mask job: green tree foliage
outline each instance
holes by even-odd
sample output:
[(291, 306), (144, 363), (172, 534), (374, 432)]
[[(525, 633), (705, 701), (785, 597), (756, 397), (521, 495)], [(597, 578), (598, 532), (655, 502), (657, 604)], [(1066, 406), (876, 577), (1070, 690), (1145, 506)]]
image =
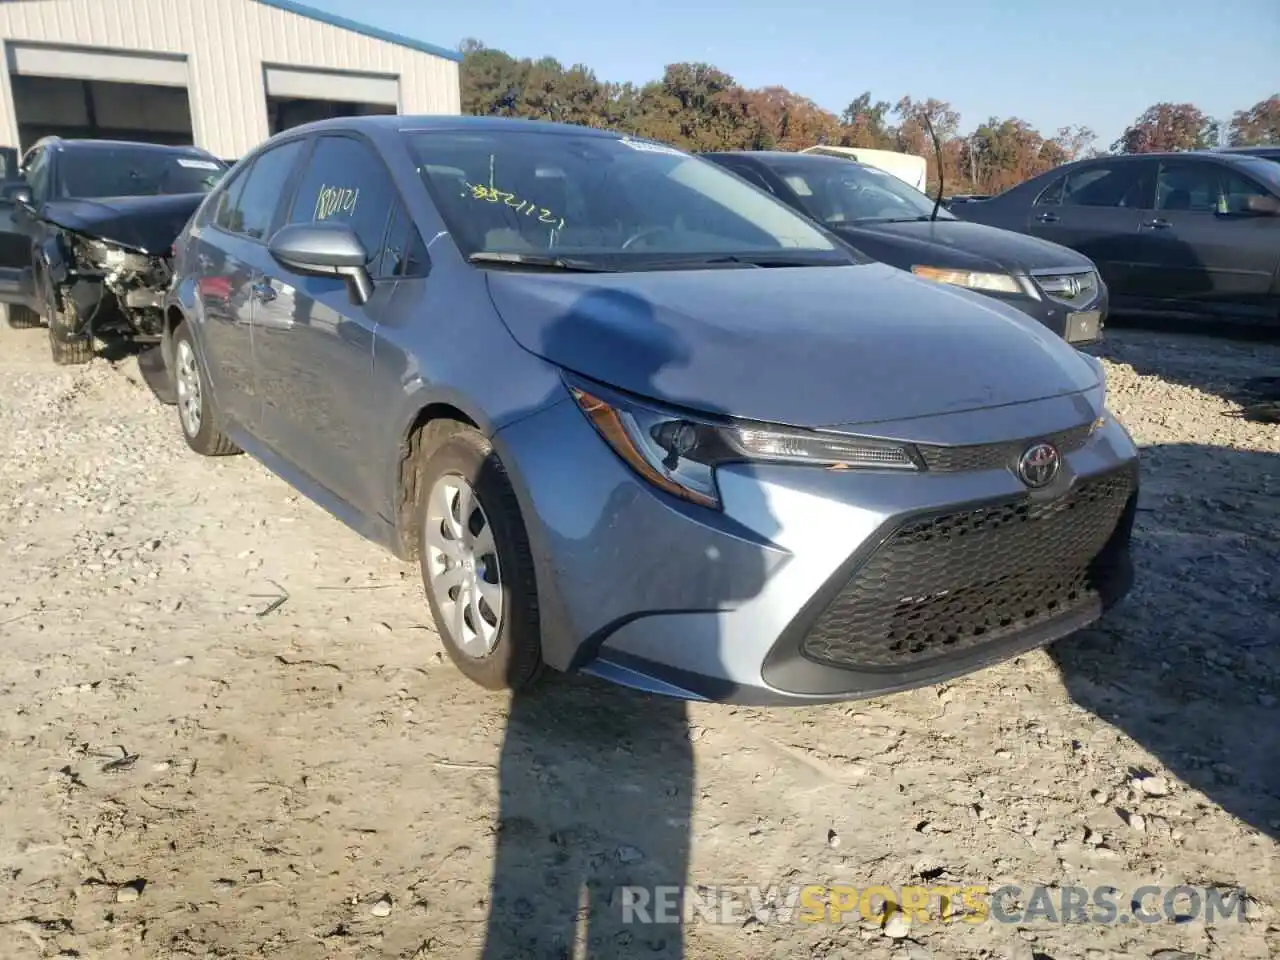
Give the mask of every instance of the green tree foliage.
[[(905, 151), (927, 157), (931, 190), (939, 183), (938, 157), (928, 131), (930, 123), (941, 144), (942, 175), (946, 192), (996, 192), (1065, 162), (1098, 154), (1095, 134), (1086, 126), (1068, 126), (1047, 137), (1019, 117), (991, 117), (967, 135), (960, 132), (961, 115), (946, 101), (903, 96), (896, 103), (874, 100), (869, 91), (856, 96), (838, 116), (782, 86), (744, 89), (733, 77), (706, 63), (668, 64), (661, 78), (642, 85), (601, 81), (586, 65), (565, 66), (553, 58), (517, 59), (473, 39), (460, 44), (463, 113), (543, 119), (618, 130), (667, 142), (692, 151), (760, 149), (795, 151), (819, 144)], [(1218, 144), (1219, 124), (1190, 104), (1153, 105), (1127, 129), (1112, 149), (1121, 152), (1194, 149)], [(1228, 127), (1232, 144), (1280, 141), (1280, 98), (1279, 94), (1235, 114)]]

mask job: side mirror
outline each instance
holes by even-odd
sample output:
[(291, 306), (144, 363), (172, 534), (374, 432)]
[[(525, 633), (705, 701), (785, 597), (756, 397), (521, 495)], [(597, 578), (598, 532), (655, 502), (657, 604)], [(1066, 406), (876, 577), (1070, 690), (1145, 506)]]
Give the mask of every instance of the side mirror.
[(24, 182), (19, 181), (0, 186), (0, 199), (7, 203), (31, 206), (33, 199), (32, 194), (29, 186)]
[(1247, 199), (1246, 206), (1247, 212), (1262, 215), (1280, 215), (1280, 198), (1272, 196), (1252, 195)]
[(272, 256), (286, 268), (302, 274), (342, 277), (347, 283), (352, 301), (358, 305), (366, 303), (373, 296), (373, 282), (367, 268), (368, 254), (358, 237), (347, 225), (334, 222), (288, 224), (274, 234), (268, 244), (268, 249)]

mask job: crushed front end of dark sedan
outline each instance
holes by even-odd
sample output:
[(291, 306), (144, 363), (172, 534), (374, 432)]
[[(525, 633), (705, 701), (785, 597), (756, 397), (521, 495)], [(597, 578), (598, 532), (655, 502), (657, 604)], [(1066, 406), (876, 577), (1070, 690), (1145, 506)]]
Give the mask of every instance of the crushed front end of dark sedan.
[(179, 233), (206, 196), (202, 193), (81, 200), (57, 200), (44, 203), (37, 214), (49, 227), (37, 255), (47, 317), (55, 317), (63, 337), (88, 340), (114, 334), (145, 343), (158, 342), (163, 328), (163, 299), (172, 279), (172, 246)]

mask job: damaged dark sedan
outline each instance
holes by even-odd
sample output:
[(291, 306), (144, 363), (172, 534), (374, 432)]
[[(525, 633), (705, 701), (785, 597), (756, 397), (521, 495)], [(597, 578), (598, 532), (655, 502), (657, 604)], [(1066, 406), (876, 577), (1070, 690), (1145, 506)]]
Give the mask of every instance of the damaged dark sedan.
[(171, 280), (171, 245), (200, 203), (228, 169), (222, 161), (199, 148), (123, 142), (48, 138), (37, 143), (22, 160), (21, 178), (0, 187), (0, 302), (7, 303), (11, 326), (47, 326), (53, 360), (60, 364), (84, 363), (91, 358), (93, 338), (98, 335), (117, 334), (145, 342), (158, 340), (161, 328), (161, 302)]

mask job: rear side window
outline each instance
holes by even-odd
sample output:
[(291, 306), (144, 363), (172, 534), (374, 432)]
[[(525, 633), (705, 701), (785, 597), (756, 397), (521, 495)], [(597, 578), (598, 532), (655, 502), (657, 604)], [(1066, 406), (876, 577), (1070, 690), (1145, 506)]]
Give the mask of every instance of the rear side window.
[(243, 178), (244, 184), (238, 190), (233, 183), (227, 195), (228, 200), (225, 209), (219, 211), (216, 223), (225, 229), (259, 240), (265, 239), (292, 171), (305, 141), (298, 139), (272, 148), (258, 156)]
[(1156, 194), (1156, 209), (1164, 211), (1184, 211), (1228, 214), (1246, 212), (1250, 197), (1269, 195), (1262, 187), (1232, 170), (1217, 164), (1193, 161), (1161, 162)]
[(224, 229), (233, 231), (231, 212), (237, 209), (240, 194), (243, 190), (246, 179), (247, 169), (241, 169), (231, 177), (213, 202), (208, 218), (211, 222)]
[(381, 158), (369, 144), (356, 138), (344, 136), (326, 136), (318, 139), (314, 150), (300, 179), (288, 220), (289, 224), (322, 221), (340, 221), (351, 227), (369, 254), (370, 269), (377, 268), (393, 207), (398, 203), (398, 192)]

